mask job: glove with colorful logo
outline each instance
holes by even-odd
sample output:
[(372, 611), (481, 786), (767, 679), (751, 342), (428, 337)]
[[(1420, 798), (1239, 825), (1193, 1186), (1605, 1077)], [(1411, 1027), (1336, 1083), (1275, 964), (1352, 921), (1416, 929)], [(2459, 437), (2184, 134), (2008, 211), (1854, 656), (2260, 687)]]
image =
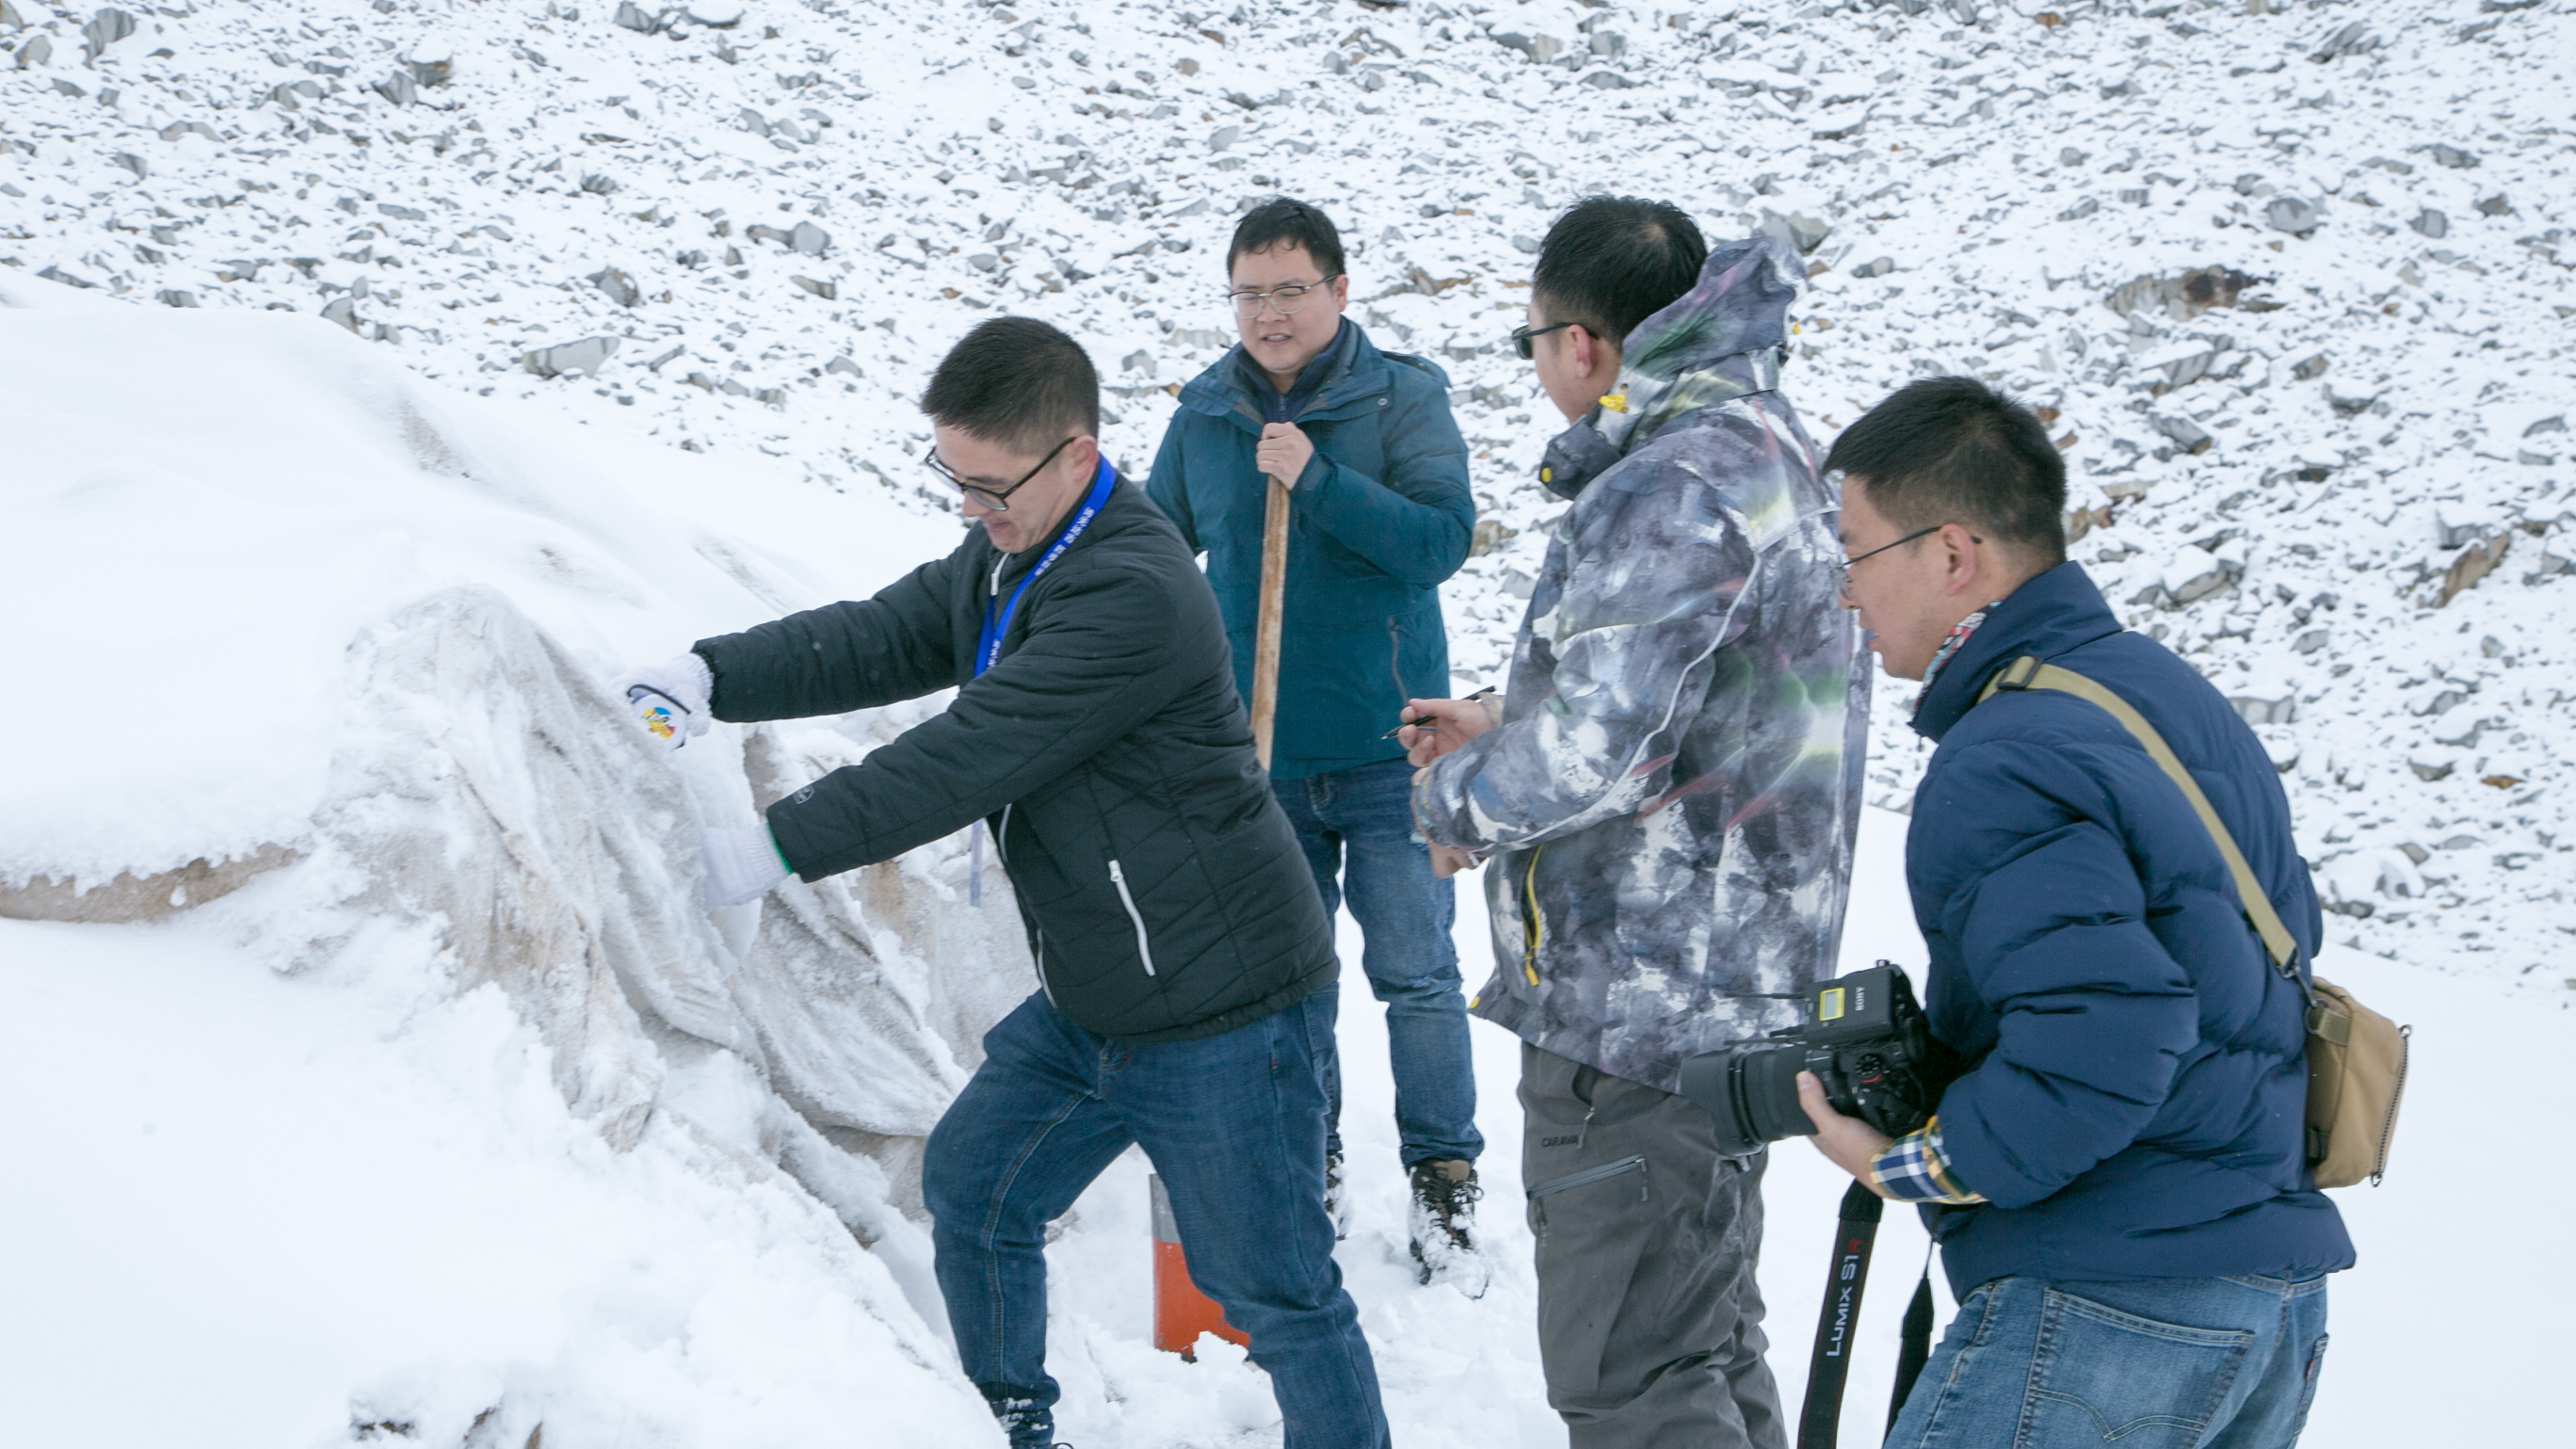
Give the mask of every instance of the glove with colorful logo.
[(681, 748), (689, 738), (705, 734), (710, 720), (709, 700), (712, 690), (712, 672), (703, 657), (690, 651), (663, 663), (634, 671), (617, 680), (611, 688), (626, 700), (646, 729), (674, 749)]
[(791, 872), (766, 825), (748, 828), (713, 828), (701, 830), (701, 842), (706, 874), (702, 893), (705, 906), (711, 910), (755, 900), (786, 880)]

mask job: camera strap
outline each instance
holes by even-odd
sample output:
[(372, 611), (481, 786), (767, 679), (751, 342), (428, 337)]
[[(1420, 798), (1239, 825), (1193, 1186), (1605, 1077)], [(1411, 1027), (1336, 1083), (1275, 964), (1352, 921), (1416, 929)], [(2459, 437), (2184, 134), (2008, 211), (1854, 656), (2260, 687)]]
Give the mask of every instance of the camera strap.
[[(1856, 1181), (1845, 1193), (1838, 1216), (1834, 1251), (1811, 1358), (1796, 1449), (1835, 1449), (1853, 1342), (1858, 1329), (1868, 1270), (1884, 1205), (1876, 1194)], [(1891, 1429), (1929, 1357), (1934, 1310), (1929, 1254), (1903, 1321), (1899, 1362), (1886, 1423)]]
[(1855, 1181), (1844, 1195), (1839, 1214), (1832, 1261), (1813, 1347), (1796, 1449), (1834, 1449), (1870, 1259), (1883, 1210), (1882, 1200), (1867, 1187)]

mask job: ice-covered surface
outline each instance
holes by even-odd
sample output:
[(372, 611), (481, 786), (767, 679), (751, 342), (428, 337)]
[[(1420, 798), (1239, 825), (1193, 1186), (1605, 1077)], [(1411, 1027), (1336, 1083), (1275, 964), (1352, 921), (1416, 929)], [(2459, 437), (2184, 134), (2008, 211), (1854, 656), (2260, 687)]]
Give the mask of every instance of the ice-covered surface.
[[(2571, 611), (2570, 94), (2576, 17), (2567, 0), (1578, 4), (687, 4), (307, 0), (134, 11), (130, 35), (87, 8), (5, 0), (0, 34), (0, 601), (16, 621), (0, 739), (0, 914), (169, 919), (155, 926), (7, 926), (8, 1020), (50, 1050), (16, 1053), (12, 1155), (57, 1164), (58, 1196), (5, 1199), (65, 1247), (1, 1362), (77, 1425), (48, 1441), (317, 1438), (408, 1373), (427, 1423), (493, 1384), (510, 1411), (645, 1392), (621, 1355), (650, 1344), (667, 1412), (549, 1420), (568, 1442), (718, 1442), (726, 1397), (845, 1382), (790, 1352), (691, 1360), (667, 1304), (563, 1257), (560, 1333), (350, 1332), (344, 1373), (208, 1375), (269, 1410), (102, 1419), (121, 1319), (82, 1294), (139, 1262), (182, 1291), (148, 1310), (231, 1346), (237, 1285), (185, 1269), (214, 1246), (118, 1226), (206, 1180), (255, 1196), (312, 1102), (381, 1078), (404, 1101), (461, 1102), (424, 1173), (522, 1184), (537, 1213), (596, 1211), (700, 1266), (723, 1240), (867, 1313), (887, 1304), (787, 1206), (741, 1208), (671, 1142), (712, 1133), (820, 1195), (920, 1303), (919, 1245), (897, 1216), (916, 1132), (1010, 988), (1011, 931), (962, 907), (960, 847), (710, 924), (670, 905), (694, 868), (682, 816), (732, 819), (906, 717), (769, 729), (657, 761), (614, 732), (596, 681), (697, 635), (870, 586), (946, 545), (909, 398), (954, 336), (999, 309), (1075, 328), (1112, 384), (1112, 453), (1148, 459), (1177, 383), (1227, 342), (1217, 257), (1244, 200), (1283, 187), (1332, 207), (1350, 240), (1356, 314), (1387, 344), (1441, 360), (1474, 451), (1484, 550), (1446, 590), (1460, 689), (1495, 681), (1557, 505), (1527, 482), (1553, 418), (1504, 344), (1547, 216), (1596, 186), (1674, 197), (1720, 233), (1770, 224), (1814, 247), (1787, 389), (1821, 439), (1915, 372), (1980, 372), (2048, 407), (2074, 467), (2084, 558), (2121, 609), (2215, 677), (2272, 744), (2334, 915), (2324, 969), (2428, 1028), (2397, 1179), (2347, 1203), (2364, 1267), (2337, 1283), (2337, 1339), (2313, 1443), (2548, 1440), (2528, 1396), (2449, 1386), (2544, 1383), (2567, 1327), (2565, 1275), (2516, 1294), (2528, 1331), (2496, 1347), (2507, 1277), (2477, 1246), (2528, 1237), (2507, 1204), (2565, 1194), (2565, 1176), (2504, 1135), (2567, 1044)], [(1407, 1443), (1547, 1443), (1511, 1173), (1510, 1042), (1479, 1029), (1497, 1284), (1481, 1304), (1408, 1285), (1373, 1006), (1350, 1002), (1360, 1228), (1346, 1253)], [(1142, 1347), (1142, 1166), (1121, 1162), (1058, 1245), (1058, 1358), (1076, 1442), (1154, 1445), (1275, 1439), (1256, 1380), (1187, 1369)], [(207, 977), (204, 1016), (253, 1043), (271, 1013), (317, 1012), (380, 1053), (306, 1052), (298, 1076), (178, 1150), (98, 1068), (179, 962)], [(1780, 1373), (1795, 1385), (1834, 1184), (1793, 1151), (1772, 1182)], [(488, 908), (501, 887), (421, 854), (454, 841), (534, 893), (432, 961), (435, 924)], [(1901, 805), (1920, 758), (1893, 685), (1877, 710), (1875, 798)], [(1852, 939), (1904, 936), (1882, 850)], [(485, 1077), (439, 1042), (503, 1042), (510, 1014), (534, 1026)], [(202, 1040), (162, 1048), (213, 1081), (257, 1058)], [(321, 1268), (277, 1325), (341, 1322)], [(363, 1249), (408, 1264), (401, 1216)], [(623, 904), (585, 911), (613, 869)]]

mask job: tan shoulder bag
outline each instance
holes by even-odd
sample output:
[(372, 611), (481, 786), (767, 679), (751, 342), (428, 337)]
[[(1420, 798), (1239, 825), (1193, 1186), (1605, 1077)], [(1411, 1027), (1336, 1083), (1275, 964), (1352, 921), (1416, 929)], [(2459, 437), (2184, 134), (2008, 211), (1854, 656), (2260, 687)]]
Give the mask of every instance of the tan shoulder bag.
[(2193, 778), (2152, 725), (2120, 696), (2090, 678), (2024, 655), (1999, 672), (1979, 697), (1980, 704), (1999, 690), (2052, 689), (2079, 697), (2107, 712), (2133, 735), (2191, 804), (2227, 864), (2244, 913), (2261, 938), (2277, 972), (2301, 989), (2308, 1004), (2306, 1054), (2310, 1073), (2306, 1110), (2306, 1156), (2316, 1186), (2330, 1188), (2382, 1181), (2406, 1082), (2411, 1026), (2397, 1026), (2322, 977), (2302, 980), (2295, 942), (2255, 878), (2245, 858)]

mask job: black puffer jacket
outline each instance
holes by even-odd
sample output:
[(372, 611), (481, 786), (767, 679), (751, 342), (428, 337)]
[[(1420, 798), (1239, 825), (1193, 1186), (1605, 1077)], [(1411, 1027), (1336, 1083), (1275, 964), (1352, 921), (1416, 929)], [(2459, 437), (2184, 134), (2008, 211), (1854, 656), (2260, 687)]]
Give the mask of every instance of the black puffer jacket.
[(995, 831), (1049, 999), (1079, 1026), (1106, 1036), (1144, 1042), (1211, 1036), (1268, 1015), (1332, 983), (1335, 964), (1329, 932), (1311, 874), (1256, 762), (1214, 596), (1175, 530), (1138, 487), (1121, 481), (1095, 520), (1020, 600), (999, 661), (978, 679), (972, 661), (985, 608), (997, 585), (1004, 596), (1044, 549), (1001, 556), (978, 528), (948, 557), (926, 564), (867, 601), (837, 603), (694, 646), (714, 672), (713, 713), (724, 721), (749, 721), (842, 713), (959, 687), (947, 711), (772, 806), (767, 817), (784, 856), (807, 881), (889, 858), (986, 817)]

